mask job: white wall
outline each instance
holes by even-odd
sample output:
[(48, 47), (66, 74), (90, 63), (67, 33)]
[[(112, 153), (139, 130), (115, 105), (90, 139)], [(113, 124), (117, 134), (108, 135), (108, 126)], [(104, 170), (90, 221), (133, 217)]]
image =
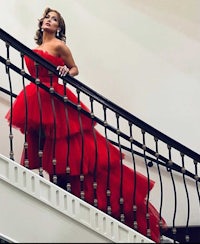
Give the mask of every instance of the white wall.
[[(152, 126), (195, 151), (200, 153), (200, 132), (199, 128), (200, 114), (199, 110), (200, 72), (199, 66), (200, 62), (200, 0), (55, 0), (37, 0), (33, 1), (19, 0), (1, 0), (1, 7), (0, 24), (3, 29), (27, 46), (31, 48), (35, 47), (34, 37), (38, 21), (46, 7), (54, 8), (61, 12), (66, 21), (67, 31), (67, 42), (79, 67), (80, 73), (78, 79)], [(1, 104), (0, 110), (1, 130), (5, 132), (7, 127), (3, 117), (9, 105), (4, 95), (0, 94)], [(0, 66), (0, 82), (3, 87), (8, 87), (7, 79), (4, 75), (4, 67)], [(20, 159), (21, 147), (19, 142), (16, 151), (16, 157)], [(16, 81), (14, 89), (17, 93), (21, 88)], [(5, 144), (1, 144), (2, 150), (7, 148)], [(5, 48), (0, 45), (1, 52)], [(20, 135), (15, 132), (20, 139)]]
[[(19, 0), (1, 0), (1, 13), (0, 18), (1, 28), (5, 30), (30, 48), (35, 46), (33, 38), (37, 27), (38, 21), (42, 14), (45, 7), (49, 6), (58, 10), (62, 13), (66, 21), (67, 31), (67, 41), (72, 51), (81, 73), (77, 78), (129, 111), (141, 119), (199, 153), (200, 147), (199, 141), (200, 132), (198, 128), (200, 116), (199, 109), (200, 71), (199, 67), (200, 59), (200, 17), (199, 13), (200, 5), (200, 0), (100, 0), (37, 0), (33, 1)], [(20, 89), (16, 83), (16, 91)], [(1, 83), (8, 82), (2, 79)], [(115, 88), (113, 93), (113, 85)]]

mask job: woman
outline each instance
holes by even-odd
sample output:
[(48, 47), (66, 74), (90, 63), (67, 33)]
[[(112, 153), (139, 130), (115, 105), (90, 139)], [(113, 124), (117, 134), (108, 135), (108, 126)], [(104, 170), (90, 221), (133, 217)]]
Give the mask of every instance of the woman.
[[(121, 211), (120, 197), (123, 195), (124, 205), (123, 203), (124, 223), (133, 228), (133, 207), (134, 179), (136, 178), (138, 187), (136, 197), (138, 231), (145, 235), (147, 234), (145, 217), (146, 213), (146, 203), (145, 201), (148, 190), (148, 182), (146, 177), (123, 165), (123, 171), (121, 168), (121, 161), (123, 157), (118, 149), (110, 143), (94, 128), (94, 124), (90, 118), (85, 115), (81, 115), (73, 108), (64, 104), (57, 99), (52, 99), (51, 95), (42, 89), (38, 89), (36, 85), (31, 83), (20, 93), (13, 104), (12, 121), (13, 126), (20, 129), (22, 133), (26, 133), (28, 145), (28, 149), (23, 152), (21, 164), (32, 169), (41, 168), (47, 171), (50, 176), (50, 180), (64, 189), (68, 189), (74, 194), (105, 212), (109, 212), (115, 219), (120, 219)], [(53, 9), (47, 8), (39, 22), (35, 38), (37, 46), (33, 51), (40, 55), (48, 61), (55, 65), (61, 76), (68, 74), (75, 77), (79, 72), (74, 60), (71, 52), (65, 42), (65, 23), (59, 12)], [(26, 64), (30, 73), (34, 78), (38, 77), (42, 83), (48, 86), (52, 86), (57, 93), (67, 96), (68, 100), (76, 104), (80, 104), (83, 109), (90, 111), (69, 89), (65, 90), (63, 85), (59, 84), (57, 75), (52, 75), (52, 85), (49, 74), (46, 68), (39, 66), (37, 70), (35, 64), (29, 57), (25, 57)], [(159, 225), (160, 216), (156, 209), (149, 202), (148, 206), (151, 237), (155, 242), (160, 242)], [(10, 123), (10, 110), (6, 117)], [(150, 188), (151, 190), (155, 182), (150, 181)], [(122, 189), (120, 181), (122, 175), (123, 177), (123, 182)], [(165, 226), (165, 222), (162, 218), (163, 226)], [(24, 124), (27, 117), (27, 125)], [(39, 160), (38, 159), (38, 147), (39, 149)]]

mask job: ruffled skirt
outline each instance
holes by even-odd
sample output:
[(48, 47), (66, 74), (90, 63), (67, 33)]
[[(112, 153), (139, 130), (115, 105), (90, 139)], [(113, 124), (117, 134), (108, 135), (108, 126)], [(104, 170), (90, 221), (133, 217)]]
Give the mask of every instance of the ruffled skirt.
[[(66, 168), (70, 168), (70, 181), (72, 188), (72, 193), (80, 198), (80, 175), (84, 175), (83, 187), (85, 194), (85, 200), (93, 205), (94, 199), (98, 199), (98, 208), (107, 213), (107, 206), (110, 204), (111, 208), (111, 215), (117, 219), (120, 219), (121, 208), (120, 201), (120, 197), (124, 198), (123, 212), (125, 216), (125, 224), (133, 228), (133, 205), (134, 193), (136, 194), (135, 203), (137, 207), (137, 215), (138, 231), (145, 235), (147, 234), (146, 211), (146, 198), (148, 191), (153, 188), (154, 182), (150, 181), (148, 186), (148, 181), (146, 177), (122, 164), (124, 155), (93, 127), (93, 123), (91, 119), (85, 115), (80, 115), (78, 111), (54, 98), (45, 91), (41, 90), (38, 91), (35, 85), (31, 84), (26, 86), (26, 90), (21, 92), (16, 99), (13, 105), (12, 118), (9, 110), (5, 118), (23, 133), (27, 130), (29, 168), (33, 169), (41, 167), (38, 157), (39, 141), (38, 131), (41, 124), (45, 137), (43, 141), (43, 147), (42, 168), (48, 172), (51, 179), (54, 174), (58, 175), (58, 185), (66, 190)], [(155, 242), (160, 242), (160, 231), (159, 227), (160, 215), (150, 202), (148, 208), (151, 233), (151, 237)], [(67, 98), (75, 104), (78, 104), (77, 97), (67, 88)], [(64, 95), (63, 86), (57, 83), (53, 86), (57, 93)], [(93, 182), (97, 182), (96, 196), (94, 195)], [(109, 189), (111, 193), (110, 198), (110, 202), (108, 203), (107, 190)], [(84, 104), (80, 102), (81, 107), (89, 112), (89, 110)], [(24, 165), (24, 153), (23, 151), (21, 164)], [(166, 226), (165, 222), (162, 218), (163, 226)], [(134, 186), (135, 178), (137, 184)], [(25, 123), (27, 118), (27, 126)], [(25, 93), (27, 98), (25, 99)]]

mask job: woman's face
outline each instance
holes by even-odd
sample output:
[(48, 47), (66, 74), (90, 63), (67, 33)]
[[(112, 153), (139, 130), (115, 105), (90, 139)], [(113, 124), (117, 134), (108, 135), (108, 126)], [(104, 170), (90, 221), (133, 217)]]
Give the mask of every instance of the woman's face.
[(59, 25), (59, 21), (58, 14), (56, 12), (52, 11), (48, 13), (47, 13), (43, 20), (43, 22), (41, 28), (45, 31), (49, 31), (55, 33), (56, 33), (56, 32), (59, 28), (58, 29)]

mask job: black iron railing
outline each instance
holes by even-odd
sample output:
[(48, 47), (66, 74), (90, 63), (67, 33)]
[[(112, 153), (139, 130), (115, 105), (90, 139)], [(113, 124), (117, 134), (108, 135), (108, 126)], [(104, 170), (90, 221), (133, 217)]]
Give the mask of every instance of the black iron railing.
[[(138, 165), (144, 167), (144, 171), (149, 180), (152, 175), (156, 173), (160, 190), (158, 205), (160, 212), (165, 211), (165, 208), (172, 207), (168, 210), (171, 215), (169, 226), (172, 226), (172, 233), (169, 237), (176, 240), (176, 220), (178, 212), (184, 211), (186, 216), (184, 225), (185, 227), (185, 241), (188, 242), (190, 241), (188, 229), (191, 221), (191, 208), (199, 215), (200, 197), (199, 189), (200, 175), (199, 167), (200, 159), (200, 155), (189, 148), (154, 128), (95, 91), (78, 80), (70, 76), (60, 77), (55, 66), (48, 62), (0, 28), (0, 38), (5, 45), (7, 52), (6, 57), (0, 56), (0, 61), (6, 68), (7, 73), (11, 70), (19, 75), (52, 95), (64, 103), (66, 98), (55, 92), (50, 90), (48, 86), (38, 82), (21, 67), (18, 62), (16, 65), (12, 59), (10, 48), (14, 48), (23, 58), (24, 55), (28, 56), (36, 62), (41, 65), (60, 78), (64, 84), (76, 90), (78, 98), (82, 94), (87, 97), (88, 105), (91, 109), (91, 112), (86, 111), (68, 100), (67, 104), (90, 118), (104, 130), (106, 138), (113, 144), (129, 156), (130, 164), (136, 171)], [(188, 192), (188, 185), (193, 184), (192, 191), (195, 191), (196, 199), (195, 207), (192, 207), (194, 203)], [(168, 197), (165, 197), (165, 190), (171, 185), (171, 197), (173, 204), (169, 207), (168, 203)], [(177, 192), (180, 185), (176, 186), (177, 178), (178, 182), (182, 181), (181, 186), (183, 192), (186, 196), (180, 195), (184, 200), (179, 200)], [(12, 97), (18, 96), (12, 90), (8, 90), (0, 86), (0, 91)], [(177, 203), (185, 201), (183, 210)], [(139, 162), (134, 158), (139, 157)], [(101, 115), (97, 115), (101, 109)], [(147, 199), (151, 196), (149, 192)], [(98, 111), (94, 109), (98, 106)], [(108, 121), (112, 116), (111, 122)], [(167, 181), (163, 180), (167, 177)], [(109, 132), (111, 136), (109, 138)]]

